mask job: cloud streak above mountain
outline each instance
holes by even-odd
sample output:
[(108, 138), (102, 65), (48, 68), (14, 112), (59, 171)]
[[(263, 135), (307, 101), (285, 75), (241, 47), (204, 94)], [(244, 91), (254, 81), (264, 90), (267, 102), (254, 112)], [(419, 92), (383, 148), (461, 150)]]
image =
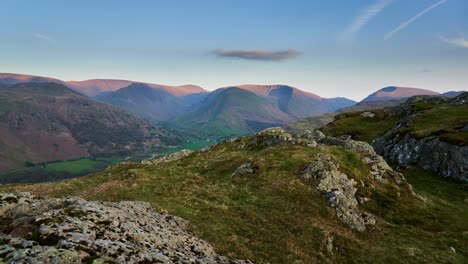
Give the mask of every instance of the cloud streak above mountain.
[(456, 46), (464, 48), (468, 48), (468, 40), (467, 40), (463, 37), (453, 38), (449, 38), (441, 37), (441, 39), (445, 42), (453, 45)]
[(56, 42), (57, 41), (52, 38), (47, 36), (39, 33), (33, 33), (32, 36), (34, 37), (50, 43), (55, 44)]
[(234, 58), (243, 59), (247, 60), (268, 61), (283, 61), (297, 57), (303, 53), (297, 50), (291, 49), (280, 51), (255, 50), (231, 50), (219, 49), (212, 52), (219, 57)]
[(414, 16), (408, 20), (404, 22), (397, 27), (396, 28), (385, 35), (384, 39), (387, 40), (389, 39), (394, 35), (408, 26), (416, 20), (423, 16), (423, 15), (427, 13), (433, 9), (443, 4), (449, 0), (442, 0), (432, 5)]
[(378, 0), (373, 4), (364, 8), (345, 29), (339, 36), (339, 39), (344, 40), (350, 40), (354, 38), (356, 34), (360, 32), (371, 20), (373, 18), (383, 11), (387, 7), (395, 0)]

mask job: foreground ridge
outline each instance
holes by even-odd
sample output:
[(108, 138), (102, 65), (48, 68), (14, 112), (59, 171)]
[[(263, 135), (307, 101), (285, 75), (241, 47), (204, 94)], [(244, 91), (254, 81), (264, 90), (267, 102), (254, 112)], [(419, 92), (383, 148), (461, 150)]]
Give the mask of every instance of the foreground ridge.
[(12, 193), (0, 194), (0, 262), (4, 261), (14, 263), (73, 263), (114, 261), (120, 263), (251, 263), (250, 261), (234, 260), (216, 254), (212, 246), (203, 240), (193, 235), (188, 229), (188, 221), (168, 214), (155, 212), (149, 203), (124, 201), (118, 203), (90, 201), (74, 197), (57, 199), (45, 197), (37, 197), (28, 193), (10, 194)]

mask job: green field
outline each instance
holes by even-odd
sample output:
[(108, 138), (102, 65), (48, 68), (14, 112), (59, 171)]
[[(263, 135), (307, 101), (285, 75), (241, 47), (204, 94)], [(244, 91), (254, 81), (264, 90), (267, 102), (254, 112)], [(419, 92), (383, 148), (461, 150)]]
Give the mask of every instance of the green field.
[(109, 157), (107, 158), (99, 158), (93, 159), (89, 158), (85, 158), (77, 160), (69, 161), (58, 162), (45, 164), (43, 168), (47, 171), (54, 172), (62, 171), (60, 172), (80, 173), (87, 172), (94, 169), (98, 166), (102, 164), (108, 165), (118, 163), (124, 159), (121, 157)]
[(0, 183), (23, 182), (42, 182), (62, 180), (82, 176), (90, 173), (94, 173), (105, 169), (110, 165), (115, 164), (122, 161), (125, 157), (113, 156), (111, 157), (85, 158), (67, 161), (61, 161), (46, 163), (36, 164), (32, 166), (16, 170), (2, 174), (0, 174)]

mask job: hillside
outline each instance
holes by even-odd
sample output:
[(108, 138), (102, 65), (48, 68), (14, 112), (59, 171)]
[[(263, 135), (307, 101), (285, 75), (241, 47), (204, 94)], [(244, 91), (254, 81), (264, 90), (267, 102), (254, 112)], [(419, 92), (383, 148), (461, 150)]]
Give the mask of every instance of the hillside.
[(397, 106), (384, 109), (340, 114), (335, 117), (335, 121), (323, 127), (322, 131), (328, 135), (336, 136), (348, 135), (355, 139), (370, 142), (375, 147), (377, 152), (392, 162), (400, 164), (417, 164), (421, 167), (432, 170), (442, 176), (455, 178), (464, 181), (468, 181), (467, 169), (468, 151), (468, 92), (451, 99), (444, 97), (416, 96)]
[(165, 131), (124, 111), (109, 105), (95, 101), (69, 89), (63, 85), (54, 83), (24, 83), (12, 85), (0, 85), (0, 144), (2, 151), (0, 151), (0, 172), (23, 167), (28, 163), (30, 164), (61, 160), (77, 159), (82, 157), (120, 155), (144, 149), (157, 144), (176, 143), (169, 138), (165, 136)]
[(305, 92), (293, 87), (282, 85), (243, 85), (239, 86), (218, 89), (208, 94), (204, 100), (200, 101), (194, 111), (184, 115), (171, 121), (170, 124), (185, 131), (195, 132), (205, 136), (229, 137), (235, 135), (243, 135), (255, 132), (268, 127), (284, 125), (301, 117), (335, 110), (341, 107), (354, 104), (356, 102), (343, 98), (338, 98), (326, 99), (310, 93)]
[(128, 86), (113, 92), (100, 95), (97, 99), (122, 108), (136, 115), (144, 118), (153, 122), (164, 121), (180, 116), (194, 109), (196, 105), (205, 98), (206, 94), (203, 92), (187, 94), (187, 90), (178, 92), (164, 87), (151, 85), (140, 83), (133, 83)]
[[(292, 135), (275, 127), (252, 136), (229, 140), (198, 152), (188, 153), (146, 164), (128, 163), (112, 167), (105, 172), (63, 182), (31, 185), (0, 185), (0, 192), (27, 191), (37, 195), (50, 195), (56, 197), (75, 195), (85, 198), (116, 202), (128, 200), (148, 202), (157, 210), (188, 219), (195, 235), (210, 243), (219, 254), (238, 259), (251, 259), (260, 263), (347, 263), (351, 261), (358, 263), (463, 263), (468, 257), (466, 231), (467, 214), (466, 193), (460, 186), (434, 177), (428, 172), (414, 170), (404, 171), (405, 176), (392, 170), (381, 157), (377, 156), (368, 144), (344, 138), (326, 137), (318, 131), (305, 131), (297, 135)], [(70, 210), (57, 211), (55, 220), (44, 221), (40, 230), (50, 230), (51, 237), (62, 234), (53, 231), (63, 226), (70, 226), (77, 221), (87, 223), (96, 219), (81, 210), (89, 210), (94, 216), (97, 207), (75, 207), (72, 199), (67, 203), (73, 206)], [(57, 248), (78, 251), (94, 244), (92, 233), (78, 233), (80, 229), (73, 229), (78, 230), (75, 236), (92, 241), (79, 248), (72, 248), (74, 240), (66, 239), (66, 243), (48, 244)], [(123, 237), (105, 239), (123, 239), (133, 244), (138, 237), (130, 234)], [(126, 230), (133, 225), (131, 213), (121, 226)], [(22, 233), (10, 228), (7, 234), (21, 237)], [(5, 218), (1, 223), (15, 223)], [(92, 228), (103, 228), (99, 222)], [(414, 183), (413, 189), (404, 179)], [(119, 248), (119, 243), (111, 244), (115, 248)], [(73, 222), (62, 222), (73, 217)], [(56, 224), (47, 229), (52, 221)], [(138, 218), (147, 216), (139, 213)], [(138, 209), (136, 204), (131, 210)], [(148, 243), (153, 243), (149, 236)]]
[(381, 89), (369, 95), (369, 96), (362, 100), (362, 102), (373, 101), (385, 100), (389, 100), (400, 99), (418, 95), (440, 95), (439, 93), (432, 91), (424, 89), (402, 87), (390, 86)]
[(192, 112), (175, 119), (170, 123), (175, 127), (177, 127), (185, 131), (192, 132), (209, 136), (222, 137), (227, 137), (245, 134), (255, 132), (267, 127), (281, 125), (293, 120), (290, 116), (276, 108), (274, 104), (264, 98), (253, 93), (236, 87), (219, 89), (211, 93), (201, 102), (199, 107)]
[(396, 99), (394, 100), (368, 101), (358, 103), (355, 105), (341, 108), (334, 112), (311, 116), (297, 120), (288, 124), (286, 127), (287, 130), (295, 132), (306, 129), (317, 129), (322, 127), (328, 124), (333, 121), (335, 116), (341, 113), (345, 113), (361, 111), (368, 110), (380, 109), (384, 108), (398, 105), (407, 99)]
[(64, 82), (60, 80), (52, 78), (47, 77), (30, 75), (24, 74), (4, 73), (0, 73), (0, 84), (9, 85), (13, 84), (26, 83), (46, 83), (50, 82), (61, 83), (63, 84)]
[(333, 112), (338, 109), (344, 107), (354, 105), (354, 101), (344, 98), (323, 98), (315, 94), (303, 91), (293, 87), (285, 85), (240, 85), (239, 88), (250, 91), (271, 101), (283, 112), (296, 119), (329, 112)]

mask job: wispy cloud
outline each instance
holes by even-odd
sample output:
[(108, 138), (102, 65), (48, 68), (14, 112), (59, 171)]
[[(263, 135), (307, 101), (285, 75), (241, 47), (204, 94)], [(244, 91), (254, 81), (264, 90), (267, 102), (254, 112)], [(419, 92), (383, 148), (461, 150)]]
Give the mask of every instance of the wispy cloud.
[(302, 52), (296, 50), (290, 49), (282, 51), (278, 51), (256, 50), (228, 50), (221, 49), (213, 51), (213, 53), (220, 57), (237, 58), (249, 60), (272, 61), (282, 61), (294, 58), (302, 54)]
[(387, 40), (389, 39), (394, 35), (405, 28), (413, 22), (421, 17), (433, 9), (443, 4), (449, 0), (442, 0), (438, 2), (425, 9), (414, 16), (408, 20), (404, 22), (397, 27), (396, 28), (385, 35), (384, 39)]
[(371, 20), (373, 18), (383, 11), (386, 7), (390, 5), (394, 0), (377, 0), (375, 3), (362, 9), (358, 15), (354, 19), (345, 29), (344, 31), (339, 34), (339, 39), (344, 40), (350, 40), (354, 38), (356, 34), (360, 32)]
[(468, 40), (463, 37), (453, 38), (449, 38), (441, 37), (441, 40), (447, 43), (457, 46), (465, 48), (468, 48)]
[(55, 44), (56, 42), (56, 40), (50, 37), (40, 33), (32, 33), (33, 38), (34, 37), (50, 43)]

